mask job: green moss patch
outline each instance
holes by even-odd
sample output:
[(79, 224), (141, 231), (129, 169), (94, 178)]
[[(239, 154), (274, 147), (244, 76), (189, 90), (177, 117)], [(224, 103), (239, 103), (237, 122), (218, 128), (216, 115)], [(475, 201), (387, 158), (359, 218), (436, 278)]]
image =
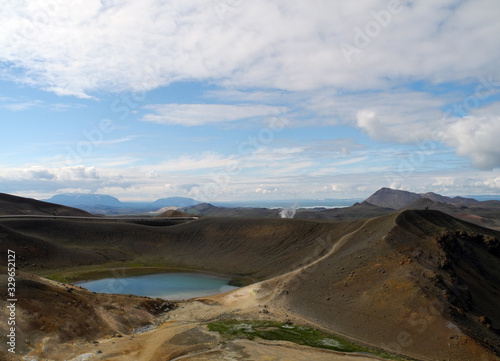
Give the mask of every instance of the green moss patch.
[(300, 326), (289, 323), (282, 323), (271, 321), (245, 320), (226, 320), (213, 322), (208, 324), (208, 330), (219, 332), (221, 336), (227, 339), (232, 339), (245, 338), (251, 340), (258, 338), (265, 340), (282, 341), (287, 341), (300, 345), (319, 348), (348, 353), (362, 353), (394, 360), (405, 361), (409, 359), (389, 354), (383, 351), (370, 349), (352, 342), (322, 331), (308, 327)]

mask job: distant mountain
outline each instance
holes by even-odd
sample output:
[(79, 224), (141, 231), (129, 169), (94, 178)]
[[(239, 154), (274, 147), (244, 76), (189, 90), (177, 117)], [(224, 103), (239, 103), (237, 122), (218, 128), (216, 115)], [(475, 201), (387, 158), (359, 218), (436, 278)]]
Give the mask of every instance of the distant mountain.
[(437, 210), (460, 219), (473, 223), (495, 229), (500, 229), (500, 201), (491, 200), (489, 201), (478, 201), (472, 198), (460, 197), (447, 197), (432, 192), (419, 194), (405, 191), (396, 190), (388, 188), (382, 188), (369, 197), (365, 202), (381, 207), (385, 206), (393, 210)]
[(471, 205), (479, 202), (476, 200), (471, 198), (457, 197), (450, 197), (444, 196), (431, 192), (418, 194), (416, 193), (400, 190), (396, 190), (389, 188), (382, 188), (366, 199), (366, 202), (381, 207), (391, 208), (397, 210), (406, 209), (415, 202), (423, 198), (438, 203), (457, 205)]
[(97, 206), (95, 205), (114, 207), (119, 207), (123, 204), (116, 198), (108, 195), (98, 194), (88, 194), (72, 193), (70, 194), (59, 194), (54, 196), (49, 199), (45, 200), (46, 201), (63, 205), (70, 206)]
[(396, 210), (401, 209), (409, 205), (422, 197), (418, 194), (406, 191), (399, 190), (395, 190), (390, 188), (381, 188), (365, 200), (366, 202), (379, 207), (395, 209)]
[(51, 203), (28, 198), (20, 197), (2, 193), (0, 193), (0, 215), (44, 215), (67, 216), (82, 216), (84, 217), (91, 216), (93, 215), (82, 210), (58, 204)]
[(156, 200), (155, 202), (151, 203), (152, 206), (160, 208), (165, 207), (186, 207), (193, 206), (201, 203), (191, 198), (181, 197), (167, 197), (169, 198), (164, 198)]
[[(171, 197), (159, 199), (153, 202), (121, 202), (116, 198), (108, 195), (90, 194), (62, 194), (51, 197), (49, 201), (71, 207), (82, 209), (93, 214), (112, 215), (159, 215), (164, 217), (173, 216), (173, 209), (192, 215), (211, 217), (236, 217), (279, 218), (283, 216), (283, 209), (290, 210), (288, 217), (299, 219), (332, 220), (347, 220), (379, 216), (401, 210), (411, 209), (416, 210), (437, 210), (464, 220), (494, 229), (500, 229), (500, 201), (478, 201), (472, 198), (443, 196), (432, 192), (418, 194), (412, 192), (382, 188), (363, 201), (358, 202), (351, 206), (331, 208), (338, 200), (303, 200), (295, 203), (289, 201), (250, 201), (251, 206), (241, 206), (242, 202), (217, 204), (200, 203), (192, 198), (180, 197)], [(344, 200), (346, 205), (353, 200)], [(323, 201), (327, 207), (320, 206)], [(309, 205), (318, 205), (313, 208)]]
[(91, 194), (71, 193), (69, 194), (58, 194), (44, 201), (60, 204), (71, 207), (76, 207), (95, 214), (113, 215), (132, 214), (147, 214), (157, 212), (166, 207), (186, 207), (193, 206), (200, 203), (191, 198), (181, 197), (172, 197), (159, 199), (153, 202), (122, 202), (118, 199), (109, 195), (99, 194)]
[(445, 196), (440, 195), (432, 192), (427, 192), (429, 193), (419, 194), (422, 198), (427, 198), (435, 202), (439, 202), (449, 204), (469, 204), (478, 202), (478, 201), (472, 198), (467, 198), (458, 196), (453, 198)]

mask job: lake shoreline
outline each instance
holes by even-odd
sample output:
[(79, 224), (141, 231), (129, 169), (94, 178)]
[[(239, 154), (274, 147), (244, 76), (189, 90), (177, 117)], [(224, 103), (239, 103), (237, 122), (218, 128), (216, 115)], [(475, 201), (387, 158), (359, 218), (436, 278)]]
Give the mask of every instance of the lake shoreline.
[(151, 273), (152, 270), (159, 271), (155, 268), (151, 269), (142, 269), (141, 272), (132, 272), (133, 274), (126, 269), (122, 269), (118, 272), (115, 270), (111, 276), (98, 279), (82, 281), (73, 283), (73, 285), (81, 287), (93, 292), (112, 294), (129, 294), (144, 297), (159, 298), (171, 300), (185, 300), (194, 298), (210, 296), (223, 293), (242, 287), (238, 284), (242, 281), (210, 273), (182, 271), (177, 270), (170, 272), (164, 271)]
[(205, 270), (175, 266), (149, 265), (120, 265), (116, 264), (86, 266), (82, 267), (67, 267), (60, 269), (54, 269), (49, 272), (37, 272), (38, 276), (62, 283), (78, 285), (81, 281), (88, 281), (97, 280), (105, 278), (122, 278), (132, 276), (146, 275), (162, 273), (182, 273), (182, 272), (212, 275), (225, 278), (230, 278), (230, 284), (239, 287), (244, 287), (259, 281), (257, 279), (243, 275), (239, 275), (209, 271)]
[(229, 285), (240, 287), (246, 286), (256, 282), (254, 279), (247, 277), (243, 277), (193, 269), (164, 267), (147, 266), (145, 267), (117, 267), (104, 270), (89, 271), (84, 273), (80, 273), (71, 284), (79, 285), (79, 283), (94, 280), (98, 280), (106, 278), (122, 278), (134, 276), (159, 274), (166, 273), (190, 273), (211, 275), (223, 278), (229, 278)]

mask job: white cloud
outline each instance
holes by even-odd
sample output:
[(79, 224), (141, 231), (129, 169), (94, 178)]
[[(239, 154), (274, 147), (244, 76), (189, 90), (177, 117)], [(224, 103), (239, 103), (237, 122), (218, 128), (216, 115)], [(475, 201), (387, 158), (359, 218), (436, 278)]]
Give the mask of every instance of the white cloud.
[[(309, 164), (284, 161), (275, 163), (276, 167), (270, 167), (262, 164), (262, 172), (254, 172), (251, 177), (244, 176), (245, 171), (233, 174), (227, 173), (225, 168), (214, 168), (214, 172), (196, 172), (196, 162), (183, 166), (192, 170), (169, 171), (155, 166), (157, 177), (147, 177), (147, 168), (137, 168), (118, 171), (111, 168), (70, 167), (62, 169), (56, 168), (32, 167), (24, 169), (0, 169), (0, 180), (3, 192), (38, 198), (50, 198), (51, 195), (63, 192), (74, 191), (109, 194), (125, 201), (153, 200), (170, 196), (189, 196), (203, 201), (255, 199), (255, 190), (260, 189), (263, 199), (270, 195), (276, 199), (284, 198), (289, 199), (294, 195), (300, 198), (366, 197), (382, 186), (390, 186), (386, 179), (387, 172), (365, 171), (361, 169), (356, 172), (337, 170), (333, 173), (328, 173), (313, 175), (288, 168), (295, 164), (299, 167), (309, 167)], [(426, 192), (430, 190), (447, 195), (492, 194), (500, 192), (500, 170), (470, 172), (466, 170), (442, 171), (438, 176), (435, 172), (417, 172), (408, 177), (399, 178), (398, 188), (417, 192)], [(43, 178), (50, 173), (54, 178)]]
[(264, 195), (278, 192), (279, 189), (277, 188), (263, 188), (259, 187), (255, 189), (255, 193), (259, 193)]
[(488, 179), (486, 179), (479, 184), (478, 185), (479, 187), (483, 186), (488, 188), (492, 190), (492, 192), (499, 192), (500, 188), (500, 176), (495, 176), (497, 177), (492, 177)]
[(475, 167), (486, 170), (500, 167), (500, 147), (497, 145), (500, 138), (500, 116), (495, 114), (490, 117), (476, 117), (472, 116), (466, 117), (449, 126), (445, 133), (443, 131), (443, 137), (446, 143), (452, 147), (456, 148), (457, 154), (463, 157), (470, 158)]
[(121, 201), (153, 201), (157, 199), (167, 197), (173, 195), (177, 195), (188, 196), (184, 193), (176, 192), (172, 189), (164, 186), (161, 182), (155, 183), (151, 183), (143, 182), (143, 183), (116, 185), (99, 187), (95, 191), (95, 193), (112, 195), (116, 197)]
[[(455, 149), (458, 156), (470, 159), (474, 167), (486, 170), (500, 167), (500, 150), (497, 145), (497, 141), (500, 137), (500, 118), (498, 114), (500, 107), (500, 102), (493, 103), (488, 106), (472, 109), (469, 116), (462, 118), (455, 116), (439, 116), (440, 112), (438, 108), (439, 100), (433, 100), (426, 102), (414, 94), (408, 94), (407, 102), (400, 102), (403, 107), (383, 101), (377, 104), (375, 102), (356, 114), (356, 124), (372, 138), (387, 141), (393, 141), (408, 144), (421, 145), (424, 151), (430, 148), (437, 148), (437, 143), (432, 146), (426, 145), (424, 141), (442, 142), (448, 146)], [(408, 104), (412, 100), (416, 101), (414, 105)], [(399, 97), (395, 97), (396, 102)]]
[(337, 98), (336, 102), (345, 101), (343, 106), (334, 106), (342, 119), (351, 120), (354, 124), (374, 139), (404, 143), (414, 142), (418, 140), (435, 138), (435, 132), (442, 127), (445, 120), (439, 108), (445, 104), (444, 100), (422, 92), (402, 91), (400, 92), (391, 92), (353, 95)]
[(100, 175), (98, 170), (94, 167), (76, 166), (55, 168), (40, 166), (30, 166), (25, 168), (5, 168), (1, 169), (1, 175), (0, 180), (3, 182), (15, 182), (24, 183), (22, 182), (34, 183), (39, 182), (41, 187), (45, 187), (48, 182), (59, 184), (84, 181), (90, 181), (95, 182), (100, 180)]
[(206, 170), (217, 168), (223, 168), (227, 167), (234, 162), (233, 156), (225, 157), (213, 152), (208, 152), (198, 156), (187, 155), (165, 161), (160, 164), (154, 166), (156, 171), (171, 172)]
[(358, 157), (349, 159), (334, 163), (332, 163), (332, 165), (337, 167), (347, 165), (359, 163), (364, 161), (367, 160), (368, 157), (364, 156), (366, 157)]
[[(205, 96), (211, 104), (159, 104), (146, 106), (142, 121), (190, 126), (235, 122), (258, 117), (284, 119), (289, 127), (346, 125), (356, 127), (377, 141), (417, 145), (419, 141), (431, 139), (456, 149), (457, 155), (470, 159), (475, 167), (486, 169), (500, 167), (500, 154), (495, 140), (500, 136), (498, 108), (479, 106), (465, 118), (443, 116), (441, 109), (454, 101), (465, 102), (463, 89), (479, 82), (481, 76), (500, 81), (500, 41), (499, 2), (495, 0), (471, 0), (401, 1), (402, 8), (360, 49), (355, 50), (350, 63), (342, 53), (341, 43), (355, 44), (356, 36), (374, 26), (375, 15), (388, 10), (387, 0), (357, 2), (342, 0), (264, 0), (242, 1), (204, 0), (137, 1), (129, 0), (59, 0), (50, 2), (0, 1), (2, 28), (0, 35), (0, 78), (65, 95), (88, 98), (107, 92), (133, 91), (140, 93), (178, 81), (197, 81), (214, 85)], [(54, 190), (66, 188), (95, 190), (101, 189), (128, 197), (154, 197), (167, 191), (195, 192), (211, 179), (205, 174), (237, 162), (245, 176), (234, 176), (218, 194), (226, 196), (252, 194), (256, 188), (292, 192), (295, 187), (320, 190), (332, 184), (332, 177), (348, 191), (371, 190), (389, 172), (398, 166), (391, 155), (375, 159), (383, 150), (372, 147), (371, 141), (334, 140), (320, 142), (286, 139), (291, 132), (275, 132), (275, 143), (262, 142), (245, 154), (207, 153), (181, 156), (139, 168), (133, 143), (126, 155), (82, 160), (97, 167), (20, 167), (2, 170), (1, 177), (11, 189), (24, 189), (30, 194), (40, 184), (52, 183)], [(458, 182), (465, 173), (454, 174), (435, 181), (425, 169), (442, 170), (430, 162), (457, 160), (446, 156), (426, 159), (413, 174), (398, 185), (418, 188), (417, 182), (458, 191), (471, 190), (474, 183), (480, 189), (494, 189), (498, 183), (498, 173), (474, 175), (471, 181)], [(0, 106), (13, 111), (39, 107), (45, 109), (65, 109), (65, 104), (47, 105), (36, 100), (0, 98)], [(121, 135), (99, 143), (113, 148), (136, 138)], [(357, 180), (360, 174), (369, 174), (371, 179)], [(492, 90), (487, 101), (497, 100)], [(304, 138), (317, 135), (304, 132)], [(336, 129), (323, 128), (332, 134)], [(181, 184), (194, 185), (184, 189)]]
[(295, 176), (305, 174), (316, 163), (312, 161), (292, 161), (294, 162), (289, 162), (282, 166), (274, 169), (271, 168), (270, 172), (275, 176), (285, 177)]
[(258, 162), (262, 164), (268, 164), (271, 162), (287, 160), (293, 160), (299, 157), (306, 151), (306, 147), (286, 147), (274, 148), (266, 146), (262, 146), (253, 151), (248, 158), (254, 162)]
[(77, 193), (84, 194), (89, 194), (93, 192), (89, 189), (75, 188), (64, 188), (62, 189), (58, 189), (56, 193), (57, 194)]
[[(492, 77), (491, 88), (487, 94), (484, 85), (481, 92), (462, 98), (457, 94), (438, 97), (423, 92), (407, 91), (376, 92), (326, 96), (315, 94), (309, 97), (304, 106), (319, 115), (318, 123), (325, 125), (347, 124), (356, 126), (373, 139), (404, 144), (417, 145), (426, 141), (441, 142), (456, 150), (458, 156), (471, 159), (473, 166), (482, 169), (490, 169), (500, 167), (500, 151), (496, 145), (496, 141), (500, 136), (500, 102), (496, 101), (486, 106), (480, 106), (479, 98), (493, 98), (498, 90), (499, 83)], [(463, 118), (459, 117), (458, 111), (453, 111), (453, 106), (447, 105), (457, 100), (461, 111), (469, 111), (470, 115)], [(476, 102), (463, 100), (472, 98), (479, 100)], [(443, 112), (442, 108), (451, 110), (450, 114)], [(477, 86), (482, 86), (480, 77)], [(471, 109), (471, 104), (478, 107)]]
[(23, 111), (39, 106), (41, 102), (39, 101), (28, 101), (26, 102), (21, 102), (8, 104), (2, 105), (2, 109), (3, 108), (13, 111)]
[(159, 104), (157, 105), (149, 105), (144, 108), (153, 110), (156, 113), (150, 113), (143, 116), (142, 120), (164, 124), (172, 124), (188, 126), (196, 126), (206, 124), (228, 122), (245, 119), (259, 117), (277, 115), (283, 108), (264, 105), (235, 105), (213, 104)]
[(148, 90), (179, 80), (209, 80), (224, 85), (295, 90), (307, 90), (331, 87), (350, 89), (369, 89), (388, 86), (395, 81), (421, 80), (435, 83), (467, 81), (477, 76), (478, 71), (498, 77), (499, 53), (483, 49), (499, 49), (500, 38), (492, 35), (500, 32), (500, 24), (496, 18), (500, 4), (495, 0), (413, 2), (401, 1), (402, 11), (391, 16), (391, 20), (356, 57), (354, 62), (348, 63), (340, 47), (342, 43), (353, 43), (357, 28), (364, 30), (374, 19), (372, 13), (387, 10), (387, 1), (379, 0), (353, 4), (347, 1), (307, 0), (292, 1), (276, 0), (239, 1), (220, 10), (224, 2), (196, 0), (173, 0), (168, 2), (120, 0), (112, 2), (59, 0), (43, 9), (43, 3), (3, 2), (1, 19), (3, 28), (0, 37), (2, 61), (10, 66), (2, 71), (2, 76), (65, 95), (87, 97), (98, 91)]
[(33, 108), (41, 106), (42, 102), (38, 100), (16, 99), (9, 97), (0, 96), (0, 108), (6, 109), (15, 112), (20, 111), (24, 111)]

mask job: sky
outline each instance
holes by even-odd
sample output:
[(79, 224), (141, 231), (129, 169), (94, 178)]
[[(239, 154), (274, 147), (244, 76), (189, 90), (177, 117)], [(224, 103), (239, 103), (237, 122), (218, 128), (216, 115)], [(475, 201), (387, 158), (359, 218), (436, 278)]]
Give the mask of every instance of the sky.
[(0, 192), (41, 199), (60, 193), (92, 193), (113, 195), (123, 201), (148, 201), (171, 196), (182, 196), (204, 201), (350, 198), (367, 197), (381, 187), (454, 195), (500, 194), (500, 3), (496, 0), (368, 0), (360, 1), (338, 0), (68, 0), (12, 1), (0, 0), (0, 122)]

